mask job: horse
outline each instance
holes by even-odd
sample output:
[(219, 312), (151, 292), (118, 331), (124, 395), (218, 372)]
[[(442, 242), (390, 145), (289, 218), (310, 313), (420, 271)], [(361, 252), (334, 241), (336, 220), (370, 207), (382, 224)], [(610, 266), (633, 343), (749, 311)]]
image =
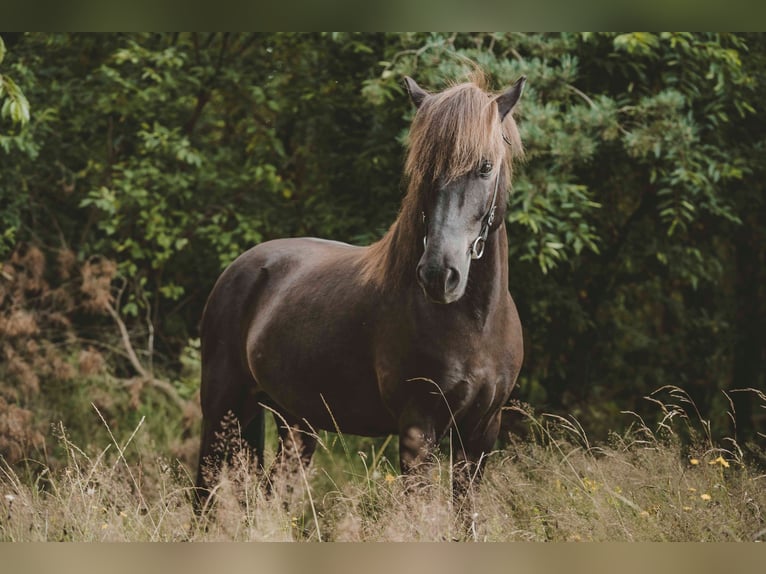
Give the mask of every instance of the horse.
[(217, 445), (227, 416), (236, 418), (239, 437), (254, 459), (263, 464), (265, 410), (273, 412), (280, 437), (275, 467), (292, 457), (299, 470), (308, 466), (317, 443), (316, 428), (364, 436), (398, 435), (400, 471), (406, 476), (423, 476), (418, 471), (437, 451), (441, 439), (453, 428), (460, 442), (454, 458), (453, 496), (464, 494), (469, 483), (479, 478), (499, 432), (501, 412), (515, 384), (523, 359), (522, 328), (508, 284), (508, 243), (504, 217), (514, 161), (524, 152), (512, 113), (526, 84), (523, 76), (503, 93), (488, 93), (481, 75), (431, 94), (407, 76), (403, 82), (416, 109), (409, 134), (404, 170), (407, 189), (397, 218), (379, 242), (363, 247), (318, 238), (289, 238), (266, 241), (244, 252), (220, 275), (207, 300), (200, 327), (202, 371), (200, 396), (203, 420), (196, 489), (205, 505), (227, 455)]

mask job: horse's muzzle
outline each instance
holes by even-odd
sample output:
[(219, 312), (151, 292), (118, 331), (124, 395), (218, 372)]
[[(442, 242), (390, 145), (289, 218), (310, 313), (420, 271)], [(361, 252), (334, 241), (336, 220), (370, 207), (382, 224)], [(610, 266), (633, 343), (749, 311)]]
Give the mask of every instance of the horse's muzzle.
[(417, 280), (428, 298), (437, 303), (446, 304), (454, 302), (462, 296), (461, 287), (461, 273), (455, 268), (448, 265), (443, 266), (431, 265), (421, 262), (417, 267)]

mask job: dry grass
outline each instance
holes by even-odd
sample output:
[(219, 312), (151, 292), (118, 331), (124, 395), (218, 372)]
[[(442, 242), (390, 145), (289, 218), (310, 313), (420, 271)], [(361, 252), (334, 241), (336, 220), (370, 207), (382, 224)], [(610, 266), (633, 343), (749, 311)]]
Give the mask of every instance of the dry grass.
[[(7, 465), (0, 466), (0, 541), (218, 541), (447, 541), (455, 539), (489, 541), (748, 541), (766, 538), (766, 478), (746, 463), (736, 442), (725, 440), (726, 449), (712, 443), (706, 422), (697, 415), (682, 390), (669, 386), (651, 397), (666, 416), (655, 429), (638, 420), (630, 431), (612, 437), (608, 444), (593, 446), (575, 420), (552, 416), (536, 416), (523, 407), (515, 408), (529, 422), (530, 439), (517, 439), (490, 456), (485, 481), (474, 493), (468, 515), (474, 519), (468, 534), (456, 517), (449, 494), (450, 470), (446, 460), (434, 466), (427, 485), (415, 493), (409, 492), (386, 456), (392, 446), (322, 433), (318, 455), (289, 510), (286, 499), (266, 496), (265, 480), (255, 474), (243, 457), (226, 471), (216, 493), (216, 513), (197, 518), (190, 503), (192, 475), (182, 463), (155, 456), (141, 424), (125, 437), (112, 437), (110, 444), (88, 453), (71, 443), (62, 428), (59, 439), (67, 452), (67, 464), (55, 472), (45, 468), (27, 480)], [(692, 442), (682, 441), (680, 436), (693, 436)]]

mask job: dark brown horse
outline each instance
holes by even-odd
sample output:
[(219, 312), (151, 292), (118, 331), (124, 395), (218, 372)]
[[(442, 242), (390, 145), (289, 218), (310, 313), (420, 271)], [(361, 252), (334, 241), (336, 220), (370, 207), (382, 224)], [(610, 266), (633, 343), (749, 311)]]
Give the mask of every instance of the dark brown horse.
[(418, 109), (411, 128), (405, 171), (409, 187), (397, 220), (379, 242), (365, 248), (314, 238), (281, 239), (260, 244), (241, 255), (220, 277), (208, 300), (202, 322), (202, 377), (201, 400), (204, 419), (197, 486), (204, 498), (224, 457), (214, 446), (224, 417), (233, 412), (246, 443), (262, 461), (264, 405), (277, 414), (280, 442), (278, 461), (294, 453), (307, 465), (316, 445), (313, 428), (367, 436), (398, 434), (401, 470), (408, 475), (425, 459), (451, 427), (458, 432), (456, 457), (463, 483), (477, 476), (498, 435), (501, 409), (509, 398), (523, 359), (521, 323), (508, 289), (508, 249), (504, 215), (513, 157), (522, 154), (519, 134), (511, 113), (522, 93), (524, 77), (501, 95), (489, 95), (479, 79), (430, 94), (406, 77), (407, 90)]

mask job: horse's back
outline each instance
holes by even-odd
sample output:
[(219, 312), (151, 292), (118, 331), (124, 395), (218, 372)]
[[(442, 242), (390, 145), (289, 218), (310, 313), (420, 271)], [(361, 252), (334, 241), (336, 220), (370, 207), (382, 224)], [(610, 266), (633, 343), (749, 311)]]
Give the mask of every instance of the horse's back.
[(208, 321), (211, 314), (226, 314), (226, 310), (236, 316), (240, 316), (254, 290), (268, 277), (270, 281), (285, 280), (320, 265), (327, 260), (362, 249), (340, 242), (313, 238), (290, 238), (272, 240), (257, 245), (244, 252), (231, 263), (219, 277), (208, 299), (203, 317), (203, 324)]

